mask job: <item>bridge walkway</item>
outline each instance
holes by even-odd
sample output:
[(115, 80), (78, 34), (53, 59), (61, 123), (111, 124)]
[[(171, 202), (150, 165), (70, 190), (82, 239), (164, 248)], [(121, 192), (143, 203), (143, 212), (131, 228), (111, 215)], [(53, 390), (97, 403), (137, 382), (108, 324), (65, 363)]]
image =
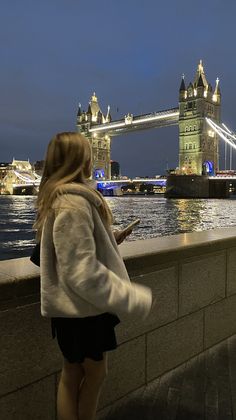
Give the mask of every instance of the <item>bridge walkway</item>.
[(134, 392), (100, 413), (99, 420), (212, 420), (236, 420), (236, 335), (235, 335), (208, 350), (154, 381), (147, 386)]

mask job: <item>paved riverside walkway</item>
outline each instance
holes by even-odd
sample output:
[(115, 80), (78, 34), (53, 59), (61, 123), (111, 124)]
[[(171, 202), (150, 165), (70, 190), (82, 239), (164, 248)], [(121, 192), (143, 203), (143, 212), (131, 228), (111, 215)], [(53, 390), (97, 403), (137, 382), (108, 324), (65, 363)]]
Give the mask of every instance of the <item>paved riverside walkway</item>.
[(113, 405), (100, 413), (99, 420), (229, 420), (236, 419), (236, 334), (230, 338), (224, 341), (159, 378), (150, 383), (147, 387), (144, 387), (123, 398)]

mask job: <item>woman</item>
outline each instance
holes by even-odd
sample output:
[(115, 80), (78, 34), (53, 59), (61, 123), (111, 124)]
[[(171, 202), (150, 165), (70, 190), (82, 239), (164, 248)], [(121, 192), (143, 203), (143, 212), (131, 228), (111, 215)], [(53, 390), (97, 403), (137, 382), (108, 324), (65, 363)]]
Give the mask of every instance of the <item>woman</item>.
[(126, 233), (116, 232), (116, 239), (111, 230), (112, 215), (102, 195), (92, 188), (89, 182), (92, 167), (91, 150), (88, 140), (80, 134), (71, 132), (57, 134), (49, 143), (37, 203), (38, 211), (35, 226), (37, 230), (37, 237), (41, 242), (40, 272), (41, 270), (41, 310), (42, 316), (51, 318), (53, 335), (57, 340), (64, 359), (57, 397), (58, 420), (94, 420), (100, 391), (107, 369), (107, 352), (117, 347), (114, 328), (120, 321), (128, 316), (134, 316), (144, 319), (149, 313), (153, 301), (150, 289), (130, 282), (124, 263), (119, 253), (116, 241), (120, 243), (125, 237)]

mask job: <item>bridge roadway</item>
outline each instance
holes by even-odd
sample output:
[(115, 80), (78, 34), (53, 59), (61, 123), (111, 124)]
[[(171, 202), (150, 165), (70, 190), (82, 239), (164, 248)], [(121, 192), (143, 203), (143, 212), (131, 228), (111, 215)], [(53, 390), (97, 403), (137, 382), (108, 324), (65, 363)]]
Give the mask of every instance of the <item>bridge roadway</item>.
[(104, 189), (108, 190), (110, 189), (119, 188), (126, 185), (133, 184), (150, 184), (154, 185), (165, 186), (166, 184), (166, 178), (137, 178), (133, 179), (127, 178), (129, 179), (109, 180), (97, 181), (97, 185), (100, 189)]
[[(129, 178), (125, 179), (111, 180), (107, 180), (97, 181), (97, 185), (102, 189), (108, 189), (106, 190), (117, 188), (119, 188), (126, 185), (133, 184), (142, 184), (142, 183), (155, 185), (162, 186), (166, 186), (166, 184), (167, 178), (162, 177), (158, 178), (138, 178), (138, 177), (134, 179)], [(212, 180), (229, 180), (235, 181), (236, 179), (236, 175), (219, 175), (215, 176), (210, 176), (209, 179)]]
[[(148, 184), (161, 186), (165, 186), (166, 184), (167, 178), (162, 177), (158, 178), (138, 178), (138, 177), (133, 179), (129, 178), (120, 179), (114, 180), (103, 180), (99, 181), (99, 180), (96, 181), (98, 186), (103, 189), (108, 189), (119, 188), (126, 185), (133, 184)], [(28, 181), (21, 184), (22, 183), (13, 184), (14, 187), (35, 186), (39, 186), (40, 182), (40, 181), (39, 177), (38, 179), (32, 182), (32, 180), (26, 180)], [(236, 175), (220, 175), (222, 176), (216, 175), (218, 176), (214, 176), (208, 177), (212, 180), (230, 180), (235, 181), (236, 179)]]
[(93, 134), (98, 133), (103, 133), (107, 135), (114, 136), (134, 131), (141, 130), (149, 128), (162, 127), (173, 125), (177, 125), (179, 120), (179, 108), (173, 108), (166, 110), (142, 115), (134, 116), (131, 114), (126, 115), (123, 119), (117, 120), (110, 123), (94, 125), (90, 128), (88, 132)]

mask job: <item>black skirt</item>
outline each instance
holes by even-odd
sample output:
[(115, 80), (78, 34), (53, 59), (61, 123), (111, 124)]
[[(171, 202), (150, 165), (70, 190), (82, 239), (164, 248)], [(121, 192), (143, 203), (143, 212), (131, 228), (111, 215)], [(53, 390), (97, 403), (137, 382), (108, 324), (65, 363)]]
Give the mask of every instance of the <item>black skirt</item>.
[(57, 341), (60, 349), (64, 357), (71, 363), (82, 363), (86, 357), (98, 361), (103, 360), (103, 353), (117, 348), (117, 343), (114, 328), (120, 321), (118, 317), (109, 313), (104, 313), (99, 315), (81, 318), (52, 318), (51, 321), (53, 338), (57, 337)]

